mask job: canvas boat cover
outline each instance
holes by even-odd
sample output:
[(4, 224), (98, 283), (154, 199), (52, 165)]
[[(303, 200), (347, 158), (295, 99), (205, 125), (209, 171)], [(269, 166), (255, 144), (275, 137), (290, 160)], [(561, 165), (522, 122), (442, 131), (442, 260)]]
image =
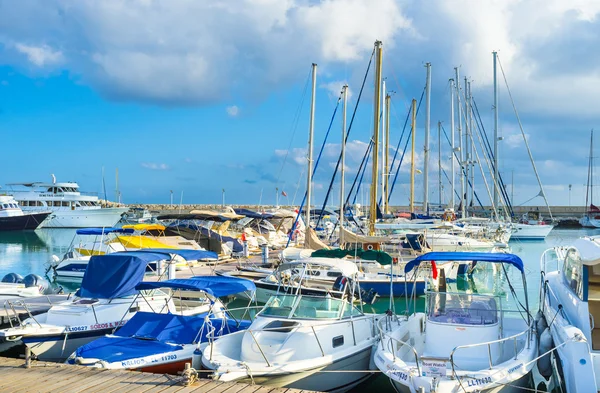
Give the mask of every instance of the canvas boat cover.
[(522, 272), (524, 272), (524, 268), (523, 261), (517, 255), (505, 253), (466, 252), (429, 252), (418, 257), (405, 265), (405, 273), (407, 273), (424, 261), (469, 261), (478, 262), (501, 263), (505, 263), (513, 265)]
[(205, 292), (214, 297), (222, 297), (248, 291), (255, 291), (256, 289), (254, 282), (244, 279), (226, 276), (197, 276), (187, 279), (176, 279), (154, 282), (141, 282), (136, 287), (137, 290), (144, 290), (164, 288), (180, 289)]
[(181, 257), (187, 261), (206, 260), (218, 260), (218, 255), (211, 251), (202, 250), (184, 249), (160, 248), (144, 248), (136, 251), (139, 252), (146, 252), (155, 253), (172, 254), (177, 255)]
[(170, 254), (145, 252), (117, 252), (104, 255), (95, 255), (91, 257), (88, 264), (79, 290), (77, 296), (88, 298), (109, 299), (128, 296), (138, 293), (135, 288), (143, 279), (146, 267), (150, 263), (170, 258)]
[(180, 223), (172, 227), (179, 228), (186, 228), (194, 230), (210, 239), (218, 240), (222, 243), (229, 243), (233, 246), (231, 248), (234, 252), (238, 253), (243, 251), (243, 246), (239, 239), (228, 236), (222, 235), (205, 227), (190, 223), (186, 224)]
[[(170, 352), (183, 349), (183, 345), (198, 343), (207, 341), (207, 335), (213, 328), (217, 336), (248, 328), (250, 321), (242, 321), (238, 324), (235, 320), (212, 317), (207, 318), (207, 313), (190, 316), (144, 312), (137, 312), (128, 322), (113, 334), (100, 338), (76, 349), (76, 356), (89, 359), (99, 359), (110, 363)], [(208, 319), (211, 326), (203, 326)]]

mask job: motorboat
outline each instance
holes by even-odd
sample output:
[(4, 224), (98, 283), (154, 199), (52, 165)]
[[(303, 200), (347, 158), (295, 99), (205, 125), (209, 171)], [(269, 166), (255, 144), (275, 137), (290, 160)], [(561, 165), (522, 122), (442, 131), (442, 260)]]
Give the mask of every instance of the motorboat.
[(0, 305), (4, 306), (7, 300), (13, 300), (41, 296), (52, 293), (48, 282), (40, 276), (33, 274), (26, 275), (25, 277), (15, 273), (9, 273), (4, 276), (0, 282)]
[(17, 202), (12, 196), (6, 195), (0, 195), (0, 231), (33, 230), (39, 227), (47, 218), (52, 213), (48, 210), (43, 212), (32, 212), (24, 213)]
[(248, 383), (252, 382), (269, 387), (288, 388), (334, 392), (348, 391), (371, 376), (370, 367), (372, 349), (377, 340), (375, 326), (379, 317), (372, 314), (365, 314), (350, 302), (330, 296), (322, 297), (303, 295), (280, 295), (272, 297), (258, 314), (247, 330), (227, 335), (215, 340), (210, 340), (207, 346), (194, 359), (194, 366), (214, 371), (212, 377), (216, 380), (226, 382), (234, 381)]
[(457, 261), (500, 264), (500, 269), (509, 283), (513, 276), (520, 276), (523, 284), (523, 294), (516, 295), (513, 284), (509, 284), (512, 300), (492, 294), (474, 294), (471, 290), (451, 292), (444, 288), (427, 292), (425, 312), (417, 312), (407, 317), (392, 315), (387, 315), (378, 322), (380, 337), (374, 356), (374, 362), (378, 369), (389, 378), (396, 391), (409, 393), (422, 392), (428, 393), (459, 392), (516, 392), (528, 386), (538, 353), (537, 337), (534, 331), (534, 318), (530, 315), (526, 279), (522, 260), (516, 255), (499, 253), (433, 252), (420, 256), (405, 266), (406, 273), (432, 261)]
[(16, 199), (24, 212), (52, 212), (51, 216), (44, 220), (40, 228), (76, 228), (99, 227), (113, 227), (129, 209), (124, 207), (103, 207), (97, 195), (80, 192), (77, 182), (56, 182), (56, 178), (52, 174), (52, 183), (39, 182), (27, 183), (17, 183), (7, 184), (11, 187), (5, 191)]
[(540, 354), (549, 353), (544, 362), (538, 362), (538, 370), (545, 379), (535, 383), (543, 383), (549, 389), (563, 385), (568, 393), (596, 392), (600, 390), (600, 237), (594, 236), (576, 239), (569, 247), (560, 246), (546, 250), (541, 256), (541, 268), (540, 309), (541, 313), (538, 317), (538, 334), (540, 334)]
[(147, 372), (174, 374), (184, 369), (186, 362), (191, 364), (194, 352), (199, 344), (207, 341), (209, 336), (214, 339), (247, 328), (251, 321), (240, 321), (230, 316), (219, 298), (247, 291), (254, 292), (255, 286), (251, 281), (229, 277), (197, 276), (187, 279), (176, 279), (154, 282), (142, 282), (136, 286), (136, 290), (143, 291), (170, 289), (174, 299), (185, 298), (185, 307), (177, 313), (138, 312), (115, 332), (93, 341), (77, 349), (68, 359), (68, 363), (109, 369), (126, 369)]
[(142, 281), (148, 264), (170, 258), (169, 254), (146, 252), (119, 252), (104, 255), (95, 255), (91, 257), (78, 291), (66, 301), (54, 305), (46, 312), (24, 320), (17, 326), (0, 330), (0, 338), (9, 341), (22, 341), (38, 359), (60, 361), (65, 359), (77, 348), (95, 339), (110, 333), (121, 324), (129, 319), (139, 311), (166, 312), (176, 312), (173, 300), (169, 300), (168, 294), (157, 290), (147, 294), (134, 289)]
[[(125, 246), (131, 244), (120, 240), (124, 237), (129, 237), (133, 232), (133, 228), (83, 228), (78, 230), (68, 250), (61, 259), (55, 256), (49, 266), (57, 277), (64, 278), (83, 278), (91, 256), (96, 255), (103, 255), (111, 253), (128, 251), (157, 252), (170, 256), (163, 261), (169, 264), (174, 264), (175, 268), (180, 270), (192, 263), (199, 261), (216, 260), (218, 256), (212, 252), (203, 250), (170, 248), (161, 243), (157, 244), (167, 248), (153, 248), (129, 249)], [(149, 263), (147, 270), (157, 272), (158, 268), (157, 263)], [(92, 237), (91, 241), (85, 242), (82, 238)]]
[(142, 207), (131, 207), (122, 217), (121, 222), (125, 224), (154, 223), (156, 220), (152, 214), (149, 210)]
[[(281, 294), (303, 294), (313, 296), (324, 296), (329, 295), (335, 298), (347, 298), (351, 301), (355, 300), (370, 303), (374, 302), (377, 294), (373, 292), (366, 292), (360, 287), (358, 266), (353, 262), (348, 260), (318, 257), (313, 257), (294, 261), (282, 263), (270, 274), (265, 277), (254, 280), (256, 287), (255, 300), (264, 304), (273, 296)], [(223, 275), (232, 275), (227, 273)]]

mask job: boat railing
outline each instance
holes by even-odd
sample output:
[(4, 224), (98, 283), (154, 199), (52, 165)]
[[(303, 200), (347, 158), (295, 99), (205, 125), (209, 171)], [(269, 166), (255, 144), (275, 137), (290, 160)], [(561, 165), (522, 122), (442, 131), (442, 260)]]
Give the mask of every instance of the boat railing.
[[(268, 367), (272, 365), (257, 338), (255, 333), (266, 332), (281, 332), (295, 334), (301, 331), (311, 333), (315, 339), (320, 352), (324, 358), (326, 355), (321, 342), (314, 327), (315, 325), (299, 325), (295, 326), (281, 326), (270, 328), (251, 329), (251, 328), (230, 333), (227, 335), (228, 337), (241, 334), (249, 333), (257, 347), (261, 355)], [(327, 326), (339, 324), (346, 324), (350, 323), (352, 331), (353, 345), (357, 344), (356, 340), (354, 323), (356, 322), (357, 318), (349, 318), (329, 323)], [(370, 320), (373, 330), (376, 323), (377, 315), (362, 315), (358, 321)], [(212, 362), (213, 354), (214, 338), (209, 337), (210, 354), (208, 359)], [(318, 327), (324, 325), (317, 325)]]
[[(397, 315), (393, 314), (379, 320), (377, 325), (379, 332), (382, 347), (386, 348), (392, 355), (393, 361), (395, 362), (397, 358), (403, 358), (396, 353), (403, 347), (406, 347), (413, 353), (418, 371), (418, 375), (421, 375), (421, 370), (420, 359), (417, 351), (414, 346), (402, 340), (396, 339), (389, 334), (392, 330), (392, 323), (400, 324), (400, 319)], [(394, 346), (394, 342), (399, 345)], [(407, 318), (401, 318), (405, 320)]]
[[(549, 272), (547, 267), (548, 263), (552, 262), (556, 264), (556, 268), (550, 271), (560, 271), (560, 262), (565, 260), (567, 248), (565, 247), (554, 247), (544, 251), (541, 257), (541, 266), (543, 272)], [(554, 254), (551, 256), (549, 255)]]
[(528, 344), (531, 340), (531, 332), (534, 326), (529, 326), (526, 330), (511, 336), (491, 341), (480, 343), (460, 345), (454, 348), (450, 354), (450, 360), (452, 371), (452, 379), (457, 377), (455, 364), (454, 357), (456, 352), (463, 349), (475, 348), (480, 347), (487, 346), (489, 369), (491, 369), (495, 366), (492, 357), (492, 344), (501, 344), (512, 340), (514, 343), (514, 359), (516, 360), (520, 351), (518, 343), (520, 337), (527, 335), (526, 339)]

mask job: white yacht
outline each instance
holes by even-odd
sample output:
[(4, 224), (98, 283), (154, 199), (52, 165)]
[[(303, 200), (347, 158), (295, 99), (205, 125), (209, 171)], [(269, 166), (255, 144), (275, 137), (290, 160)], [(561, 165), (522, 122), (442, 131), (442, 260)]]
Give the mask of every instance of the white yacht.
[[(541, 276), (542, 280), (540, 308), (543, 316), (538, 320), (538, 333), (540, 333), (540, 352), (544, 353), (550, 350), (556, 349), (549, 360), (542, 364), (538, 364), (540, 374), (546, 378), (544, 382), (549, 389), (563, 383), (569, 393), (595, 392), (600, 391), (600, 236), (578, 238), (570, 247), (556, 247), (546, 250), (541, 258)], [(544, 346), (544, 336), (548, 334), (552, 337), (548, 340), (549, 345)], [(555, 368), (561, 372), (556, 373)]]
[(406, 273), (425, 262), (455, 261), (490, 262), (502, 264), (501, 270), (508, 281), (516, 272), (523, 280), (524, 306), (510, 284), (513, 301), (517, 309), (508, 306), (507, 296), (496, 296), (492, 294), (476, 294), (468, 290), (464, 292), (451, 292), (445, 289), (427, 292), (425, 312), (418, 312), (406, 317), (387, 316), (379, 321), (380, 340), (373, 359), (377, 368), (389, 378), (396, 391), (404, 393), (499, 392), (520, 392), (522, 387), (527, 387), (538, 352), (537, 337), (533, 331), (534, 322), (529, 310), (526, 281), (522, 260), (517, 255), (497, 253), (434, 252), (423, 255), (408, 263), (405, 268)]
[(378, 341), (375, 326), (378, 316), (366, 314), (345, 300), (328, 297), (316, 297), (305, 295), (279, 295), (271, 298), (247, 330), (230, 334), (209, 342), (208, 346), (202, 349), (201, 358), (195, 354), (194, 363), (197, 367), (200, 362), (205, 369), (214, 370), (213, 378), (220, 381), (234, 381), (253, 382), (270, 387), (279, 387), (332, 392), (346, 392), (371, 376), (370, 367), (372, 346)]
[(42, 224), (39, 228), (73, 228), (96, 227), (113, 227), (129, 209), (120, 207), (110, 208), (105, 208), (101, 206), (98, 196), (92, 194), (80, 192), (77, 182), (65, 182), (57, 183), (53, 175), (53, 183), (38, 182), (30, 183), (17, 183), (7, 184), (11, 188), (5, 191), (16, 199), (24, 212), (34, 212), (51, 211), (52, 213)]

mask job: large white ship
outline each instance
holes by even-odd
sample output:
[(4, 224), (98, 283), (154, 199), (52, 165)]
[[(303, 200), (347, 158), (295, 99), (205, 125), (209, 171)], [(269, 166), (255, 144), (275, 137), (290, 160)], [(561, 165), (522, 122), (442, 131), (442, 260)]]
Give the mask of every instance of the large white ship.
[(65, 182), (57, 183), (53, 175), (53, 183), (38, 182), (32, 183), (16, 183), (8, 184), (9, 189), (4, 192), (13, 196), (24, 212), (32, 212), (51, 211), (52, 213), (40, 226), (40, 228), (74, 228), (97, 227), (113, 227), (128, 209), (119, 207), (111, 208), (102, 207), (98, 196), (90, 193), (81, 193), (77, 182)]

